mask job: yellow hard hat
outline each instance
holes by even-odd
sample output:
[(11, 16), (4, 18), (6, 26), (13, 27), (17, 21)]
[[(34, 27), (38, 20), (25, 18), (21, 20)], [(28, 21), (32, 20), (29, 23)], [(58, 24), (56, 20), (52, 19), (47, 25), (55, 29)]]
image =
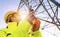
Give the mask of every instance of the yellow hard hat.
[(4, 19), (7, 24), (7, 22), (6, 21), (9, 15), (11, 14), (18, 13), (19, 15), (19, 12), (13, 11), (9, 11), (5, 14)]

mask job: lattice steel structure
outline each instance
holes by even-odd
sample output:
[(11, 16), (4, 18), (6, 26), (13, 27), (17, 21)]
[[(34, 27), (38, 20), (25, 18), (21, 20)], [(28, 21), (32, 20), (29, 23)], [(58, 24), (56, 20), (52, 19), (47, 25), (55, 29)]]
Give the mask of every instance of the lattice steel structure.
[[(44, 21), (44, 25), (40, 27), (40, 29), (45, 31), (57, 37), (58, 37), (57, 33), (53, 33), (48, 31), (47, 29), (54, 27), (56, 27), (60, 32), (60, 16), (59, 18), (60, 15), (59, 10), (60, 6), (60, 2), (59, 4), (56, 0), (20, 0), (20, 1), (17, 11), (19, 11), (22, 6), (23, 8), (24, 4), (29, 10), (29, 8), (34, 9), (35, 13), (35, 15), (39, 20)], [(59, 32), (58, 31), (58, 33), (59, 33)]]

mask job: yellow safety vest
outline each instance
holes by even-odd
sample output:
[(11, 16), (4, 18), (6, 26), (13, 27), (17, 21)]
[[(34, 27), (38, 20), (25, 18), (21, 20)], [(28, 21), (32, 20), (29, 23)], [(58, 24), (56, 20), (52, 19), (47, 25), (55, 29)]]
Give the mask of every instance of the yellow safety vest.
[[(4, 28), (0, 29), (0, 37), (37, 37), (41, 37), (41, 32), (39, 31), (31, 32), (29, 35), (29, 30), (31, 26), (31, 24), (26, 20), (19, 22), (18, 27), (16, 22), (9, 22), (8, 24), (8, 28)], [(7, 35), (8, 33), (8, 36)], [(31, 35), (32, 35), (33, 36), (31, 36)]]

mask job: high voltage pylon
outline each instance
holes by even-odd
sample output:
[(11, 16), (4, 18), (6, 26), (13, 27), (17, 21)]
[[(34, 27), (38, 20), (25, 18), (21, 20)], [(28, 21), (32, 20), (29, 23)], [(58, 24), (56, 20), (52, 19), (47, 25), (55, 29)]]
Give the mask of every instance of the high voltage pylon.
[[(19, 6), (18, 7), (17, 11), (19, 11), (21, 7), (23, 7), (25, 4), (28, 9), (31, 8), (31, 9), (35, 7), (37, 7), (34, 10), (36, 14), (36, 15), (39, 15), (41, 13), (43, 14), (43, 13), (46, 13), (47, 14), (46, 19), (39, 18), (40, 16), (37, 17), (38, 19), (47, 22), (47, 23), (50, 23), (56, 26), (59, 30), (60, 31), (60, 17), (58, 17), (58, 14), (59, 14), (58, 9), (60, 7), (60, 3), (57, 2), (57, 1), (54, 0), (46, 0), (46, 2), (44, 2), (45, 0), (38, 0), (40, 2), (34, 6), (32, 5), (37, 2), (36, 0), (20, 0)], [(44, 10), (39, 12), (39, 10), (38, 9), (40, 9), (42, 6)], [(48, 25), (44, 25), (44, 27), (42, 28), (43, 31), (45, 29), (46, 26), (48, 26)], [(45, 4), (48, 3), (49, 8), (48, 7), (47, 8)], [(34, 2), (31, 6), (30, 3)], [(53, 11), (50, 13), (49, 10)], [(51, 3), (53, 3), (53, 8)], [(50, 19), (51, 21), (47, 20)], [(51, 34), (50, 32), (46, 31)], [(50, 14), (52, 13), (53, 15)], [(53, 34), (55, 36), (55, 34)], [(52, 9), (55, 8), (55, 9)], [(48, 18), (47, 17), (48, 16)], [(49, 24), (49, 25), (51, 25)], [(33, 7), (32, 6), (33, 6)], [(48, 9), (47, 9), (48, 8)], [(51, 26), (50, 26), (51, 27)], [(53, 26), (52, 26), (53, 27)], [(48, 27), (47, 27), (48, 28)]]

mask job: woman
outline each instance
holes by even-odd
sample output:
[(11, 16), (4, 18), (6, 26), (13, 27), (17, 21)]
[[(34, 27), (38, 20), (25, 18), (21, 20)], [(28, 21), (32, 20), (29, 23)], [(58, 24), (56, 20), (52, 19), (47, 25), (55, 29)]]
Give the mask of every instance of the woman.
[(29, 37), (29, 33), (28, 33), (31, 26), (31, 24), (26, 20), (21, 21), (20, 18), (20, 16), (18, 12), (10, 11), (6, 13), (4, 19), (5, 17), (5, 21), (7, 24), (7, 28), (4, 28), (0, 30), (0, 37)]
[(13, 30), (15, 30), (17, 26), (19, 21), (20, 21), (20, 16), (18, 12), (10, 11), (6, 13), (4, 17), (5, 21), (7, 25), (7, 27), (5, 28), (0, 29), (0, 37), (8, 37), (6, 36), (13, 34), (11, 33), (15, 31)]

